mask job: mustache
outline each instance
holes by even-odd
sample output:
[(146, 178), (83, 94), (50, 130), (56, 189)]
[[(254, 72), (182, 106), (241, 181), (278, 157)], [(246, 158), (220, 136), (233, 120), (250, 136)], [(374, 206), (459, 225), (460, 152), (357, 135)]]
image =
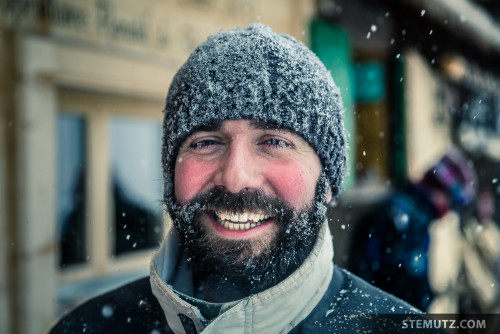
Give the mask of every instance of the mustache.
[(194, 199), (190, 201), (190, 205), (198, 206), (203, 211), (227, 211), (233, 213), (242, 213), (246, 211), (256, 212), (282, 220), (286, 218), (290, 218), (294, 211), (292, 207), (287, 203), (279, 198), (264, 194), (261, 190), (243, 190), (237, 193), (232, 193), (227, 191), (221, 187), (215, 187), (207, 192), (197, 195)]

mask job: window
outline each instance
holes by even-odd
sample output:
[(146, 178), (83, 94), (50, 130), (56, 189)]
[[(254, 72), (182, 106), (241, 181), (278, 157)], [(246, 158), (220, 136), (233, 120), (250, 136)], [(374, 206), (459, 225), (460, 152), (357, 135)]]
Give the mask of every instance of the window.
[(61, 90), (59, 96), (59, 114), (57, 118), (57, 201), (59, 249), (59, 278), (58, 293), (61, 312), (81, 301), (132, 279), (148, 274), (151, 254), (164, 237), (164, 218), (162, 206), (163, 182), (161, 168), (161, 149), (162, 101), (153, 101)]
[(115, 238), (113, 254), (119, 255), (141, 249), (157, 246), (161, 240), (161, 204), (158, 200), (162, 198), (161, 183), (162, 178), (160, 153), (161, 149), (161, 126), (156, 122), (136, 118), (114, 117), (110, 120), (111, 132), (111, 152), (112, 186), (114, 205), (114, 224)]
[(58, 170), (57, 179), (58, 184), (57, 211), (57, 215), (59, 234), (60, 266), (64, 268), (69, 265), (83, 263), (87, 257), (86, 240), (86, 228), (85, 224), (86, 210), (86, 198), (85, 175), (86, 170), (85, 149), (85, 125), (83, 117), (69, 114), (60, 114), (57, 118), (57, 166)]

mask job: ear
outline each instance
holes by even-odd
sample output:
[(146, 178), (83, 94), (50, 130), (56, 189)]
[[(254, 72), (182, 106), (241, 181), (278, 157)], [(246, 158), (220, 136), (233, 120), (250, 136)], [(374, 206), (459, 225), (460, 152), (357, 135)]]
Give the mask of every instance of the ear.
[(332, 193), (331, 189), (329, 189), (326, 197), (326, 204), (328, 204), (332, 199)]

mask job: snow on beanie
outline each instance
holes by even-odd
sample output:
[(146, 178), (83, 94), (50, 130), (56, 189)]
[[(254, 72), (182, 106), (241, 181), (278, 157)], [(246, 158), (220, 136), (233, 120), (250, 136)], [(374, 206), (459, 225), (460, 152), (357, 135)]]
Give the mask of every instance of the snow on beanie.
[(246, 29), (238, 28), (227, 31), (221, 31), (211, 36), (195, 50), (174, 77), (168, 92), (164, 114), (164, 129), (162, 155), (165, 181), (164, 198), (168, 207), (174, 204), (174, 173), (175, 161), (180, 144), (191, 133), (199, 127), (227, 120), (246, 119), (253, 119), (271, 123), (299, 134), (313, 147), (320, 158), (324, 174), (327, 178), (334, 197), (340, 192), (346, 171), (347, 157), (347, 147), (343, 123), (343, 106), (338, 89), (334, 83), (330, 74), (318, 58), (306, 46), (290, 36), (273, 32), (271, 28), (260, 24), (252, 24)]

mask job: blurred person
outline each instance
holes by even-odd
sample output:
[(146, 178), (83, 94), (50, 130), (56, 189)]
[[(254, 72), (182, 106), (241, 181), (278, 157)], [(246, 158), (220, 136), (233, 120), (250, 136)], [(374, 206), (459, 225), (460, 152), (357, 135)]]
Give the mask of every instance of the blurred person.
[[(492, 194), (486, 189), (480, 189), (478, 193), (475, 205), (468, 212), (450, 213), (445, 217), (432, 223), (429, 229), (430, 238), (429, 255), (429, 273), (428, 277), (434, 296), (428, 308), (428, 312), (432, 313), (477, 314), (500, 314), (500, 230), (497, 223), (493, 220), (495, 210)], [(495, 329), (500, 325), (500, 319), (495, 318), (496, 322)]]
[[(428, 169), (421, 179), (413, 182), (409, 181), (402, 187), (395, 190), (365, 214), (356, 225), (350, 252), (350, 264), (348, 268), (353, 272), (374, 285), (424, 310), (430, 310), (433, 300), (439, 292), (443, 277), (447, 275), (445, 271), (458, 273), (461, 259), (460, 242), (460, 220), (471, 215), (476, 202), (477, 175), (471, 162), (458, 147), (452, 147), (441, 159)], [(458, 309), (452, 310), (448, 308), (439, 313), (457, 313)], [(446, 240), (438, 235), (447, 236)], [(446, 279), (445, 285), (451, 283)], [(435, 239), (430, 238), (434, 233)]]
[[(372, 286), (345, 270), (334, 265), (332, 239), (326, 220), (327, 204), (339, 195), (345, 175), (347, 160), (342, 103), (338, 89), (323, 64), (306, 46), (287, 35), (279, 34), (260, 24), (254, 24), (245, 29), (239, 28), (214, 34), (194, 51), (173, 79), (166, 100), (162, 156), (164, 183), (164, 203), (173, 223), (164, 241), (152, 258), (149, 276), (92, 299), (63, 317), (50, 333), (227, 333), (242, 332), (255, 333), (392, 332), (388, 325), (377, 327), (367, 314), (414, 314), (420, 312), (408, 304)], [(349, 325), (354, 316), (355, 326)]]

